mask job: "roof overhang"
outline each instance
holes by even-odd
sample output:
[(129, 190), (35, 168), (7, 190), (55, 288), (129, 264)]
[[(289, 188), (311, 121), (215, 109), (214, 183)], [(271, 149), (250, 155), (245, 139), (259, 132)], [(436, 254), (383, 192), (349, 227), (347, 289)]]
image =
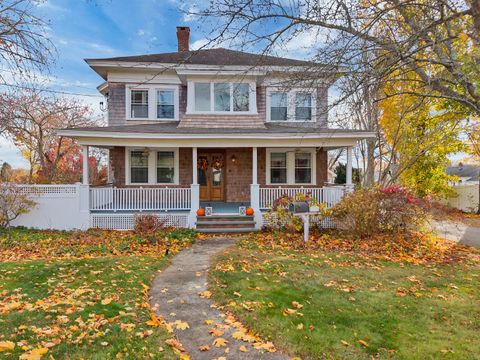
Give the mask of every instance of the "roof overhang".
[(247, 133), (226, 133), (190, 134), (113, 132), (80, 130), (59, 130), (58, 135), (75, 138), (81, 145), (102, 146), (128, 146), (151, 147), (208, 147), (217, 148), (240, 147), (316, 147), (335, 148), (349, 146), (355, 146), (359, 140), (376, 137), (375, 133), (342, 132), (294, 133), (261, 133), (257, 134)]

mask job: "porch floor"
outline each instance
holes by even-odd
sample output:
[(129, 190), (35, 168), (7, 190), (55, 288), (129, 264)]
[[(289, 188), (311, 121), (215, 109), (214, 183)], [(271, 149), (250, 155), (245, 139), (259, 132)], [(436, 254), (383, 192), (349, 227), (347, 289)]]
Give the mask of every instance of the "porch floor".
[(212, 207), (213, 209), (213, 214), (238, 214), (239, 212), (239, 208), (240, 206), (244, 206), (248, 207), (250, 203), (246, 202), (230, 202), (210, 201), (201, 201), (199, 205), (203, 208), (208, 207)]

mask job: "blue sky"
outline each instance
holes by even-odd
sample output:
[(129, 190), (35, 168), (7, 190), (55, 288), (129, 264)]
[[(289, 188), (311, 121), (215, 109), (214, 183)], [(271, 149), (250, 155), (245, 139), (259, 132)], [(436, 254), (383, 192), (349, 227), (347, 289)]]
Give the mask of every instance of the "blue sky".
[[(83, 59), (175, 51), (177, 47), (176, 25), (189, 25), (191, 29), (191, 44), (199, 44), (209, 30), (202, 26), (202, 33), (194, 19), (186, 18), (179, 9), (188, 6), (189, 1), (173, 0), (47, 0), (40, 3), (35, 10), (42, 18), (50, 22), (49, 36), (57, 48), (57, 59), (48, 76), (46, 88), (53, 90), (81, 94), (76, 96), (98, 110), (98, 103), (103, 99), (95, 88), (103, 81), (94, 71), (90, 69)], [(6, 161), (15, 167), (27, 165), (14, 146), (0, 136), (0, 163)]]

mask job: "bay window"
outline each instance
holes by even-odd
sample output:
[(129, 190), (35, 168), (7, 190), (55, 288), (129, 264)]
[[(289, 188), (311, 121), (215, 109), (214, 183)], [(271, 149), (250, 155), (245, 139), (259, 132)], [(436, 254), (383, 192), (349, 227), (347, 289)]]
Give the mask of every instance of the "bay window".
[(256, 113), (255, 96), (255, 88), (253, 83), (210, 82), (209, 83), (199, 82), (189, 82), (188, 87), (188, 93), (187, 106), (188, 112), (199, 113), (228, 113), (232, 114), (239, 113)]
[(267, 121), (277, 122), (284, 121), (315, 121), (315, 110), (316, 102), (315, 97), (316, 91), (296, 90), (282, 91), (275, 88), (267, 89)]
[(148, 118), (148, 90), (131, 90), (131, 118)]
[(284, 149), (273, 148), (267, 149), (266, 156), (266, 172), (267, 170), (266, 179), (267, 185), (312, 185), (316, 184), (315, 170), (316, 168), (316, 151), (312, 148), (303, 148), (298, 150), (285, 148)]

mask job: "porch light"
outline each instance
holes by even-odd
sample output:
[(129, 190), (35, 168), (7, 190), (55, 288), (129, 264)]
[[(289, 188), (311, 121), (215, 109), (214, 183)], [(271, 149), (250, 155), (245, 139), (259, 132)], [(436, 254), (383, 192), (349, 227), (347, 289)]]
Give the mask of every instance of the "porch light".
[(142, 155), (145, 156), (149, 156), (150, 150), (149, 148), (145, 148), (143, 151)]
[(235, 155), (232, 155), (231, 160), (232, 163), (236, 163), (237, 160)]

